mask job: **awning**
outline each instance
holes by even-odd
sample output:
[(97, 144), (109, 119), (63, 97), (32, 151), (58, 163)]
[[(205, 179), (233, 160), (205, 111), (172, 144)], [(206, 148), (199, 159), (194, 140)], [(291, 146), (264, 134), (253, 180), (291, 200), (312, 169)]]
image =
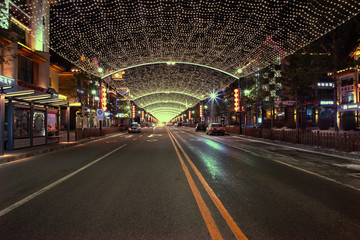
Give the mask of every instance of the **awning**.
[[(66, 100), (60, 99), (59, 100), (58, 95), (54, 95), (47, 93), (45, 93), (31, 89), (25, 88), (21, 86), (17, 85), (11, 86), (4, 85), (0, 85), (0, 88), (6, 93), (5, 98), (9, 100), (10, 99), (14, 101), (21, 102), (31, 103), (52, 106), (58, 106), (65, 105), (68, 103)], [(7, 104), (8, 101), (5, 100)]]

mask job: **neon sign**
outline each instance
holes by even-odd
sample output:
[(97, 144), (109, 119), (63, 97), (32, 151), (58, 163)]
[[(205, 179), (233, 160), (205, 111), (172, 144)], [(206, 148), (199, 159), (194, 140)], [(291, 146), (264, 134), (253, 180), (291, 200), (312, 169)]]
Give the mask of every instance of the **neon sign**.
[(237, 112), (241, 111), (240, 110), (240, 94), (239, 89), (234, 89), (234, 110)]
[(2, 83), (6, 85), (14, 85), (15, 81), (14, 79), (1, 75), (0, 76), (0, 83)]
[(104, 87), (102, 87), (101, 92), (101, 107), (104, 112), (107, 110), (107, 89)]

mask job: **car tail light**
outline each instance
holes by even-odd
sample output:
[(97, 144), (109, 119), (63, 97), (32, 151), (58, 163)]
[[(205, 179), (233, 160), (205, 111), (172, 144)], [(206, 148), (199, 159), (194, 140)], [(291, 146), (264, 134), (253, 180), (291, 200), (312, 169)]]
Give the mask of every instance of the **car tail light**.
[(214, 128), (214, 127), (212, 127), (211, 129), (213, 132)]
[(225, 128), (224, 127), (220, 127), (220, 131), (221, 130), (225, 131)]

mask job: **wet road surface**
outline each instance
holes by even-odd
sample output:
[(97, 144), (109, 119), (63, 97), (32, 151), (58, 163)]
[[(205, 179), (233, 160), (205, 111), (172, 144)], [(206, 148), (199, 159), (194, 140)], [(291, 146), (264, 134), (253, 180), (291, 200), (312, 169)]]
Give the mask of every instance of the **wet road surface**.
[(349, 160), (283, 147), (231, 136), (208, 136), (188, 128), (165, 128), (145, 129), (139, 134), (122, 133), (75, 147), (0, 166), (0, 239), (360, 239), (360, 203), (359, 179), (349, 173), (357, 172), (347, 167)]

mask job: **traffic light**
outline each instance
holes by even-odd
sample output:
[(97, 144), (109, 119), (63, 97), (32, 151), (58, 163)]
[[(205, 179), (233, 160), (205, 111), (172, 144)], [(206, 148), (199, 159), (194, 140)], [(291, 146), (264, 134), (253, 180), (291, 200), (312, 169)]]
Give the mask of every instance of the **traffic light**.
[(234, 89), (234, 110), (237, 112), (241, 111), (240, 110), (240, 90), (238, 89)]

